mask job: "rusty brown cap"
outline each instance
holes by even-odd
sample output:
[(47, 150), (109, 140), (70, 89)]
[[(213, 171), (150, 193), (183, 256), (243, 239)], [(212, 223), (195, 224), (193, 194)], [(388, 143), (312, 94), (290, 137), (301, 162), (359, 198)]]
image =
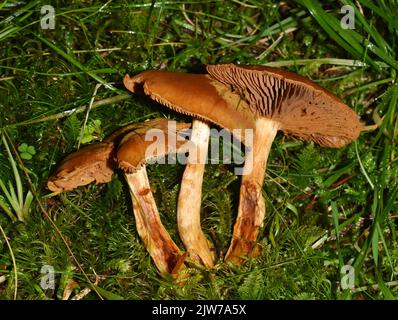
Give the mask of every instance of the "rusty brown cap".
[(151, 70), (143, 72), (133, 77), (125, 76), (124, 81), (126, 88), (133, 92), (138, 92), (142, 91), (156, 101), (180, 113), (190, 115), (200, 120), (211, 122), (229, 130), (240, 129), (253, 128), (255, 123), (255, 116), (251, 111), (246, 102), (242, 100), (238, 94), (232, 92), (227, 86), (207, 75), (201, 74), (193, 74), (177, 72)]
[(306, 78), (284, 70), (261, 66), (240, 66), (232, 64), (222, 64), (220, 65), (208, 65), (207, 69), (210, 75), (239, 95), (248, 105), (250, 109), (256, 116), (270, 118), (278, 122), (282, 131), (304, 140), (312, 140), (323, 146), (334, 147), (341, 147), (357, 138), (363, 126), (360, 122), (356, 113), (336, 96), (325, 89)]
[(59, 192), (68, 191), (80, 186), (86, 185), (94, 181), (98, 183), (105, 183), (110, 181), (112, 177), (115, 164), (112, 156), (114, 148), (113, 142), (103, 142), (105, 143), (94, 144), (86, 146), (75, 152), (65, 157), (61, 162), (54, 173), (49, 179), (47, 183), (48, 189), (54, 192)]
[[(177, 122), (174, 128), (169, 127), (169, 120), (165, 119), (156, 119), (148, 122), (141, 123), (140, 127), (130, 132), (125, 136), (123, 137), (116, 155), (116, 157), (119, 167), (126, 172), (132, 173), (151, 160), (162, 158), (172, 153), (183, 153), (189, 150), (185, 148), (186, 140), (183, 138), (187, 135), (184, 133), (180, 140), (176, 137), (186, 129), (191, 127), (190, 123)], [(159, 132), (165, 139), (159, 142), (149, 136), (146, 140), (146, 135), (150, 133), (151, 130), (156, 137)], [(155, 143), (162, 143), (157, 147), (153, 148), (150, 154), (147, 153), (149, 147)], [(176, 143), (170, 143), (172, 141)]]
[(121, 138), (129, 131), (138, 131), (147, 126), (142, 123), (135, 123), (122, 127), (109, 136), (102, 142), (85, 146), (79, 150), (70, 154), (63, 159), (49, 179), (47, 183), (48, 189), (54, 192), (62, 192), (71, 190), (80, 186), (86, 185), (94, 181), (97, 183), (106, 183), (110, 181), (117, 164), (114, 159), (116, 146), (120, 143)]

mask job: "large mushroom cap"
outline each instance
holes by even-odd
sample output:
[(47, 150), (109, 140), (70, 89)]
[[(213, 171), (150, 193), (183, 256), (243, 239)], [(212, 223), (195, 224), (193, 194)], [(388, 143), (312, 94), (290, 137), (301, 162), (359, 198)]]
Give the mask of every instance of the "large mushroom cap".
[(104, 142), (104, 143), (89, 145), (65, 157), (57, 168), (53, 175), (49, 179), (47, 185), (48, 189), (54, 192), (61, 192), (71, 190), (77, 187), (89, 184), (94, 181), (98, 183), (105, 183), (111, 180), (113, 173), (114, 164), (112, 155), (113, 153), (114, 146), (113, 142)]
[[(189, 151), (185, 147), (186, 141), (183, 136), (178, 137), (179, 133), (185, 129), (190, 128), (191, 124), (189, 123), (173, 122), (177, 124), (173, 127), (170, 126), (170, 121), (166, 119), (156, 119), (148, 122), (142, 123), (140, 127), (127, 134), (122, 140), (116, 156), (119, 167), (126, 172), (132, 173), (151, 160), (162, 158), (171, 153), (184, 152)], [(152, 152), (148, 154), (148, 149), (152, 146)], [(158, 136), (163, 137), (163, 139), (157, 140)]]
[(301, 139), (312, 140), (324, 146), (333, 147), (341, 147), (357, 138), (362, 128), (361, 124), (356, 114), (336, 96), (308, 79), (293, 73), (279, 69), (261, 66), (239, 66), (231, 64), (224, 64), (220, 65), (208, 65), (207, 69), (210, 75), (227, 86), (242, 97), (247, 103), (253, 113), (260, 117), (270, 118), (279, 122), (281, 130), (288, 134), (291, 134)]
[(200, 120), (209, 121), (229, 130), (238, 129), (254, 128), (255, 116), (250, 110), (246, 102), (242, 100), (238, 94), (234, 93), (226, 86), (208, 75), (183, 73), (179, 72), (159, 71), (152, 70), (143, 72), (133, 77), (125, 76), (124, 81), (126, 88), (133, 92), (138, 92), (143, 89), (145, 93), (155, 100), (164, 105), (181, 113), (190, 115)]

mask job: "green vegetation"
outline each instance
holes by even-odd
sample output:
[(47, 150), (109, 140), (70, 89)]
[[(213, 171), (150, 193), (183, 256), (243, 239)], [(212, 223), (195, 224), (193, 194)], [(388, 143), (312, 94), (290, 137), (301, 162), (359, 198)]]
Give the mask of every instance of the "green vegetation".
[[(0, 127), (2, 138), (0, 145), (0, 299), (61, 299), (69, 293), (71, 298), (86, 288), (92, 289), (83, 299), (392, 299), (398, 298), (398, 151), (397, 83), (398, 57), (398, 3), (389, 0), (327, 1), (301, 0), (282, 5), (273, 0), (211, 1), (186, 0), (178, 1), (50, 1), (56, 13), (54, 29), (40, 29), (41, 8), (47, 1), (32, 0), (26, 4), (15, 1), (0, 2)], [(191, 277), (184, 286), (178, 286), (158, 275), (137, 234), (128, 193), (123, 177), (117, 174), (108, 185), (92, 185), (52, 197), (44, 185), (57, 163), (81, 144), (100, 141), (121, 126), (156, 117), (190, 120), (146, 98), (128, 95), (121, 82), (126, 73), (134, 74), (151, 68), (199, 72), (204, 64), (227, 62), (250, 64), (267, 64), (288, 69), (310, 78), (339, 96), (360, 115), (367, 128), (357, 141), (341, 149), (330, 149), (278, 135), (271, 151), (264, 189), (267, 213), (260, 240), (263, 248), (261, 256), (240, 267), (226, 264), (221, 259), (212, 271), (192, 266)], [(222, 257), (228, 247), (237, 208), (239, 181), (230, 165), (207, 165), (203, 190), (203, 226)], [(175, 241), (181, 246), (176, 227), (176, 204), (183, 165), (150, 165), (148, 173), (163, 221)], [(342, 29), (340, 8), (345, 4), (355, 6), (355, 29)], [(342, 290), (340, 269), (346, 265), (354, 266), (355, 288)], [(41, 283), (43, 265), (51, 265), (55, 271), (55, 289), (42, 289)]]

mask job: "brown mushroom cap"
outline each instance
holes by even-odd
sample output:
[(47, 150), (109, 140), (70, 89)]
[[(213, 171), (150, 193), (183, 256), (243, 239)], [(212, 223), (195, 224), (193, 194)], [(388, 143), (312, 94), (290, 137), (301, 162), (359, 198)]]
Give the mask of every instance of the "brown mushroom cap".
[(123, 134), (140, 126), (140, 124), (132, 124), (121, 128), (116, 131), (100, 143), (88, 145), (73, 153), (67, 156), (63, 159), (47, 182), (48, 189), (54, 192), (62, 192), (71, 190), (80, 186), (86, 185), (94, 181), (97, 183), (106, 183), (111, 180), (116, 164), (114, 160), (114, 149), (120, 138)]
[[(165, 119), (159, 119), (144, 123), (139, 129), (132, 131), (125, 136), (120, 143), (120, 146), (117, 152), (117, 159), (119, 167), (126, 172), (130, 173), (134, 172), (149, 161), (153, 159), (159, 159), (171, 153), (182, 152), (186, 152), (189, 150), (185, 148), (186, 141), (182, 139), (177, 139), (177, 135), (183, 130), (191, 127), (191, 123), (176, 123), (176, 132), (171, 131), (169, 125), (169, 120)], [(156, 148), (153, 150), (159, 153), (152, 154), (152, 157), (148, 158), (146, 154), (148, 147), (157, 142), (150, 139), (145, 139), (147, 133), (151, 130), (156, 130), (156, 129), (161, 131), (160, 133), (164, 134), (164, 143), (163, 148)], [(168, 143), (171, 138), (176, 142), (175, 145)]]
[(255, 121), (255, 117), (246, 102), (242, 100), (238, 94), (234, 93), (226, 86), (208, 75), (183, 73), (179, 72), (159, 71), (152, 70), (143, 72), (133, 77), (125, 76), (124, 81), (126, 88), (133, 92), (139, 92), (142, 86), (145, 94), (149, 95), (153, 99), (164, 105), (181, 113), (190, 115), (200, 120), (209, 121), (229, 130), (253, 128)]
[[(119, 144), (120, 137), (128, 132), (132, 132), (136, 140), (141, 136), (136, 134), (144, 133), (152, 128), (159, 128), (163, 129), (167, 128), (167, 120), (163, 119), (156, 119), (147, 122), (137, 123), (123, 127), (115, 132), (100, 143), (85, 146), (79, 150), (70, 154), (63, 159), (47, 182), (48, 189), (54, 192), (62, 192), (71, 190), (80, 186), (86, 185), (94, 181), (97, 183), (106, 183), (111, 181), (114, 169), (118, 166), (114, 158), (115, 154), (115, 146)], [(141, 141), (136, 141), (137, 145), (133, 148), (138, 148), (142, 153), (143, 157), (145, 153), (145, 148)], [(190, 128), (190, 124), (177, 124), (177, 129)]]
[(94, 181), (98, 183), (105, 183), (111, 180), (113, 173), (114, 163), (112, 155), (114, 148), (113, 142), (104, 142), (104, 143), (88, 145), (77, 151), (65, 157), (57, 168), (54, 174), (49, 179), (47, 185), (48, 189), (54, 192), (61, 192), (71, 190), (77, 187), (89, 184)]
[(208, 65), (207, 69), (210, 75), (240, 95), (247, 103), (253, 113), (260, 117), (270, 118), (280, 123), (280, 130), (304, 140), (312, 140), (323, 146), (334, 147), (340, 147), (356, 139), (363, 127), (354, 111), (341, 101), (338, 97), (306, 78), (290, 72), (279, 69), (261, 66), (239, 66), (231, 64), (222, 65)]

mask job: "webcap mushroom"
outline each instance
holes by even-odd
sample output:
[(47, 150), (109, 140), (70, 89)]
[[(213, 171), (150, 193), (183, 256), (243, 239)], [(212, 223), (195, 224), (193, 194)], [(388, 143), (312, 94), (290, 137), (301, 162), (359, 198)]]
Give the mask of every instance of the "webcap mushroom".
[(234, 230), (231, 244), (226, 256), (227, 260), (241, 263), (244, 257), (255, 253), (255, 247), (257, 236), (265, 214), (265, 207), (262, 195), (262, 188), (267, 160), (272, 142), (278, 129), (304, 140), (311, 140), (322, 146), (336, 148), (341, 147), (356, 139), (361, 131), (362, 125), (359, 121), (357, 115), (335, 95), (304, 77), (283, 70), (258, 66), (239, 66), (231, 64), (224, 65), (208, 65), (207, 69), (210, 75), (227, 86), (234, 92), (238, 93), (248, 104), (252, 112), (257, 118), (254, 127), (254, 141), (251, 160), (244, 163), (251, 168), (242, 177), (238, 215)]
[[(58, 192), (68, 191), (91, 182), (105, 183), (110, 181), (114, 171), (119, 165), (124, 168), (132, 199), (137, 230), (144, 243), (154, 260), (157, 267), (162, 274), (170, 274), (174, 275), (183, 268), (184, 256), (173, 241), (161, 222), (150, 187), (145, 166), (146, 162), (177, 152), (185, 152), (183, 138), (177, 140), (177, 132), (190, 127), (190, 124), (178, 123), (172, 129), (167, 119), (157, 119), (147, 122), (129, 125), (117, 131), (102, 142), (97, 144), (88, 145), (64, 158), (52, 176), (48, 180), (48, 187), (51, 191)], [(157, 141), (157, 146), (153, 147), (154, 141), (145, 136), (152, 130), (160, 131), (160, 136), (166, 138), (162, 141)], [(120, 158), (119, 163), (116, 157), (116, 152), (118, 144), (122, 144), (117, 154)], [(120, 137), (129, 132), (122, 141)], [(151, 146), (154, 152), (147, 153)]]
[[(127, 134), (122, 140), (119, 148), (117, 152), (117, 159), (119, 166), (124, 172), (130, 191), (138, 233), (161, 274), (169, 274), (178, 276), (178, 272), (184, 268), (184, 263), (185, 257), (174, 242), (161, 222), (158, 210), (151, 190), (146, 171), (146, 163), (151, 160), (163, 158), (167, 155), (186, 152), (185, 139), (182, 137), (178, 137), (179, 132), (190, 127), (190, 124), (182, 123), (177, 123), (175, 128), (170, 128), (169, 122), (165, 119), (148, 122), (146, 126)], [(161, 138), (157, 141), (152, 141), (157, 137)]]

